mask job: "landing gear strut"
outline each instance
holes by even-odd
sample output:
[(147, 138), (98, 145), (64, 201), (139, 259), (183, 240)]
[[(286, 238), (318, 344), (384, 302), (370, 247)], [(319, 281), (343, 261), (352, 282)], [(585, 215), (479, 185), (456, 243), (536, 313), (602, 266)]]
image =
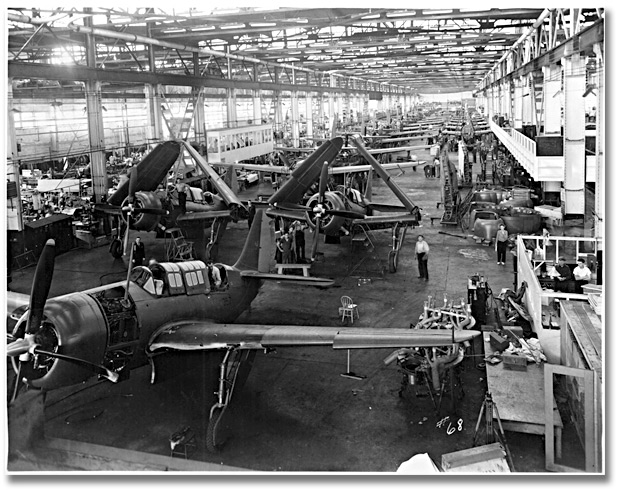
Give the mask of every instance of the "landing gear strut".
[(388, 269), (390, 273), (394, 273), (397, 271), (398, 263), (399, 252), (402, 247), (407, 230), (407, 226), (403, 226), (399, 223), (395, 223), (392, 229), (392, 245), (393, 247), (388, 256)]
[(217, 397), (217, 402), (211, 407), (205, 435), (205, 444), (207, 451), (212, 453), (217, 452), (224, 442), (219, 435), (219, 426), (221, 419), (229, 405), (235, 386), (242, 386), (247, 376), (256, 352), (251, 350), (240, 350), (236, 347), (229, 347), (220, 365), (218, 391), (214, 393)]

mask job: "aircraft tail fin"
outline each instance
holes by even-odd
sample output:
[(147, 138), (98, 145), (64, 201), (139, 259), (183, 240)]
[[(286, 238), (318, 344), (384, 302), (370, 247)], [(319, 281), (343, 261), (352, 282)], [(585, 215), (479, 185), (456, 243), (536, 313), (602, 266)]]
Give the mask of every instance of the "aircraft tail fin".
[(268, 272), (270, 268), (271, 255), (274, 241), (271, 236), (271, 228), (269, 224), (269, 220), (265, 214), (264, 209), (258, 208), (256, 212), (242, 252), (234, 267), (239, 270), (246, 271)]

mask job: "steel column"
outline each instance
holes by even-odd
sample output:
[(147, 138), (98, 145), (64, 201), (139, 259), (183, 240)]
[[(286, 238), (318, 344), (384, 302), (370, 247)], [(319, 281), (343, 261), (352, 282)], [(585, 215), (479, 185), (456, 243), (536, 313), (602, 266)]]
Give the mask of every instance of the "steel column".
[[(100, 203), (103, 197), (107, 198), (108, 184), (105, 156), (105, 137), (102, 110), (101, 97), (101, 82), (94, 80), (88, 80), (86, 83), (86, 102), (88, 129), (90, 149), (90, 164), (92, 183), (92, 187), (95, 203)], [(96, 68), (96, 45), (92, 34), (86, 34), (86, 54), (87, 64), (89, 68)], [(84, 19), (85, 24), (92, 24), (92, 18), (88, 17)]]
[(564, 214), (584, 216), (585, 211), (585, 104), (583, 95), (585, 91), (586, 75), (585, 63), (579, 54), (573, 54), (564, 59), (564, 156), (565, 160), (564, 183)]
[[(6, 177), (8, 182), (15, 183), (17, 193), (16, 197), (10, 198), (7, 196), (6, 204), (7, 210), (7, 230), (18, 231), (23, 231), (23, 212), (21, 200), (20, 162), (18, 148), (15, 131), (14, 119), (12, 81), (9, 77), (7, 85), (7, 114), (6, 118), (7, 124), (7, 135), (6, 156), (7, 160)], [(7, 264), (9, 268), (12, 264)]]

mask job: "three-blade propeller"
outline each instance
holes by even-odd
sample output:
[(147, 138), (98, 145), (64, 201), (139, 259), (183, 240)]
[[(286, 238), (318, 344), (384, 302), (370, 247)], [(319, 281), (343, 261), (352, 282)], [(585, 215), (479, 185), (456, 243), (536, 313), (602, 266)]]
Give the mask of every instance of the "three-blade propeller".
[(46, 243), (37, 264), (32, 284), (29, 308), (27, 312), (26, 325), (23, 332), (18, 323), (12, 340), (7, 347), (7, 356), (12, 358), (19, 357), (19, 363), (18, 372), (13, 399), (15, 398), (19, 386), (22, 363), (30, 361), (31, 355), (41, 355), (66, 361), (86, 368), (114, 382), (118, 381), (118, 374), (109, 370), (102, 366), (91, 363), (85, 360), (46, 350), (41, 347), (39, 335), (44, 317), (44, 310), (50, 290), (53, 275), (55, 260), (55, 243), (54, 239), (49, 239)]
[(137, 166), (133, 166), (129, 174), (129, 184), (128, 195), (126, 204), (121, 207), (121, 209), (127, 225), (126, 227), (123, 244), (123, 254), (126, 255), (128, 245), (129, 233), (133, 219), (140, 214), (167, 215), (169, 211), (158, 208), (151, 208), (139, 207), (135, 205), (135, 200), (138, 181), (138, 171)]
[(342, 217), (348, 219), (361, 219), (366, 216), (361, 213), (344, 209), (331, 209), (326, 206), (325, 194), (328, 188), (328, 180), (330, 163), (326, 161), (322, 167), (319, 182), (318, 199), (314, 207), (290, 202), (273, 204), (275, 208), (284, 211), (301, 211), (311, 213), (314, 224), (314, 228), (311, 251), (311, 257), (314, 262), (316, 258), (321, 227), (321, 222), (327, 215)]

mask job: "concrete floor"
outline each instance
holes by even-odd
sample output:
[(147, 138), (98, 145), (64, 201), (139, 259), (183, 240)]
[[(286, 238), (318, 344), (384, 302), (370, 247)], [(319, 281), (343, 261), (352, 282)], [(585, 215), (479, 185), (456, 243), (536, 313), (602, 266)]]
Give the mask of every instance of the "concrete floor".
[[(385, 367), (383, 360), (392, 350), (351, 351), (350, 370), (366, 378), (357, 380), (340, 376), (347, 371), (347, 353), (326, 348), (284, 348), (268, 354), (259, 353), (244, 388), (235, 394), (224, 422), (225, 445), (219, 455), (208, 454), (201, 448), (213, 387), (196, 374), (203, 370), (198, 362), (187, 373), (170, 373), (169, 378), (153, 386), (149, 384), (150, 369), (144, 368), (132, 372), (131, 379), (116, 385), (94, 381), (49, 393), (46, 402), (45, 436), (165, 456), (169, 454), (168, 435), (189, 424), (197, 435), (198, 446), (189, 459), (222, 467), (274, 472), (395, 472), (400, 464), (418, 453), (428, 453), (438, 466), (443, 454), (472, 447), (475, 427), (486, 389), (486, 372), (480, 368), (482, 347), (481, 339), (462, 363), (461, 378), (465, 396), (453, 407), (447, 397), (437, 413), (429, 396), (416, 396), (412, 386), (399, 398), (402, 375), (394, 364)], [(396, 181), (422, 209), (422, 227), (408, 232), (397, 272), (380, 278), (376, 271), (387, 266), (387, 256), (392, 243), (390, 230), (375, 233), (375, 250), (351, 251), (348, 238), (340, 245), (319, 245), (324, 258), (313, 266), (312, 275), (335, 278), (336, 286), (330, 289), (290, 288), (268, 283), (238, 322), (311, 325), (340, 325), (338, 310), (340, 295), (350, 295), (360, 307), (360, 318), (355, 325), (363, 328), (406, 327), (417, 321), (428, 295), (456, 300), (466, 296), (468, 275), (484, 274), (496, 295), (503, 288), (513, 288), (512, 266), (497, 266), (493, 248), (476, 244), (472, 238), (461, 238), (461, 230), (430, 223), (430, 217), (441, 217), (439, 179), (427, 179), (421, 169), (396, 177)], [(124, 261), (111, 258), (105, 246), (89, 250), (77, 249), (58, 257), (50, 297), (123, 279), (126, 272)], [(508, 443), (517, 472), (544, 472), (544, 437), (507, 432)], [(247, 233), (247, 222), (231, 224), (224, 243), (220, 248), (220, 262), (234, 263)], [(412, 246), (418, 232), (424, 234), (430, 246), (430, 282), (418, 281)], [(9, 467), (48, 470), (77, 469), (68, 462), (46, 460), (42, 451), (36, 451), (25, 459), (9, 461)], [(28, 293), (34, 267), (14, 273), (11, 290)], [(164, 260), (164, 245), (151, 234), (141, 233), (148, 255)], [(398, 202), (384, 183), (376, 179), (373, 199), (379, 202)], [(579, 444), (568, 435), (564, 439), (565, 455), (579, 454)], [(448, 434), (445, 426), (436, 426), (445, 416), (455, 427), (461, 417), (463, 430)], [(419, 160), (431, 160), (427, 152), (418, 151)], [(253, 187), (245, 197), (266, 191)]]

